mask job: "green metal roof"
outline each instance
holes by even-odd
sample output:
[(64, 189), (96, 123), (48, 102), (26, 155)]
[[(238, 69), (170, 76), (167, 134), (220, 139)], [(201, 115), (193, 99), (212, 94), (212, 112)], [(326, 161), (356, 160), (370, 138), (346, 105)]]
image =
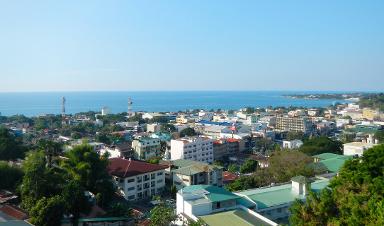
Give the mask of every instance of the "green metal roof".
[(212, 202), (218, 202), (235, 199), (239, 199), (240, 197), (228, 191), (223, 188), (215, 186), (207, 185), (192, 185), (182, 189), (182, 192), (189, 192), (191, 193), (200, 191), (204, 191), (204, 190), (208, 192), (205, 196)]
[[(292, 183), (287, 184), (265, 188), (254, 189), (241, 192), (238, 193), (249, 197), (253, 201), (256, 203), (259, 210), (269, 208), (275, 206), (281, 205), (292, 202), (296, 199), (302, 199), (306, 198), (302, 195), (299, 195), (293, 192), (292, 191)], [(329, 184), (329, 180), (324, 178), (324, 179), (317, 180), (310, 185), (312, 191), (317, 192), (324, 188)]]
[(172, 170), (173, 173), (185, 175), (189, 176), (200, 173), (205, 172), (207, 172), (209, 170), (221, 169), (224, 167), (214, 165), (210, 165), (206, 163), (190, 160), (178, 159), (180, 160), (176, 160), (172, 161), (172, 165), (174, 165), (177, 169)]
[(254, 216), (242, 210), (237, 209), (237, 210), (222, 212), (199, 217), (204, 221), (204, 222), (210, 226), (221, 226), (225, 225), (232, 226), (267, 226), (271, 225)]
[(347, 160), (352, 158), (352, 156), (348, 156), (340, 155), (332, 153), (325, 153), (321, 154), (313, 156), (313, 157), (318, 158), (321, 160), (315, 164), (324, 166), (328, 171), (335, 173), (339, 171), (345, 162)]
[(321, 153), (323, 154), (315, 155), (312, 157), (319, 158), (321, 160), (325, 160), (329, 159), (336, 158), (343, 156), (344, 155), (340, 155), (332, 153)]

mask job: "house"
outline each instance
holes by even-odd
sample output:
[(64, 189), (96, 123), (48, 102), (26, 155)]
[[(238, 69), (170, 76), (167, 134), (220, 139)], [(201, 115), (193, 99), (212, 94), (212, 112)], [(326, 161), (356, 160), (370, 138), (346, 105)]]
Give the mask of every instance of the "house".
[(161, 144), (160, 139), (147, 137), (140, 137), (138, 138), (133, 140), (132, 143), (132, 148), (134, 152), (134, 155), (136, 159), (145, 160), (147, 160), (153, 157), (155, 157), (159, 156), (161, 149)]
[(239, 196), (219, 187), (207, 185), (193, 185), (184, 188), (178, 191), (176, 197), (176, 213), (184, 219), (190, 219), (197, 221), (200, 217), (208, 226), (237, 225), (264, 225), (268, 226), (270, 225), (277, 226), (277, 224), (249, 209), (253, 204), (245, 198)]
[(113, 145), (109, 147), (106, 147), (100, 150), (100, 155), (107, 153), (109, 154), (109, 158), (128, 158), (133, 157), (133, 152), (132, 148), (131, 143), (120, 143), (122, 144)]
[(137, 200), (142, 199), (149, 198), (160, 193), (164, 190), (165, 184), (165, 170), (168, 166), (147, 163), (147, 162), (129, 159), (113, 158), (109, 159), (108, 172), (113, 178), (115, 184), (119, 191), (124, 197), (127, 200)]
[(283, 143), (283, 148), (286, 149), (296, 149), (300, 148), (303, 144), (304, 143), (300, 140), (296, 139), (297, 140), (284, 140)]
[(343, 144), (344, 155), (350, 155), (354, 156), (355, 155), (362, 156), (365, 150), (369, 149), (378, 144), (376, 139), (375, 141), (372, 135), (368, 135), (370, 136), (363, 142), (352, 142)]
[(206, 163), (189, 160), (180, 159), (180, 160), (167, 161), (163, 161), (160, 163), (169, 166), (166, 173), (170, 176), (167, 177), (172, 180), (172, 184), (176, 186), (177, 190), (187, 186), (194, 185), (204, 184), (205, 185), (212, 185), (221, 187), (223, 185), (223, 181), (222, 177), (223, 167), (214, 165), (210, 165)]
[(193, 137), (186, 137), (175, 140), (171, 140), (171, 160), (184, 159), (192, 160), (197, 161), (209, 163), (213, 163), (213, 140), (206, 137), (198, 136)]

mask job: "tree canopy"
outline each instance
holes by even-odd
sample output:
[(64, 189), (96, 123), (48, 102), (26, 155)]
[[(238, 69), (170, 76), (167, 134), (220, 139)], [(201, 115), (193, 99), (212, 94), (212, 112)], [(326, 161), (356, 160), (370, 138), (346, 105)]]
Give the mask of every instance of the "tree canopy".
[(311, 156), (324, 153), (329, 153), (342, 154), (342, 143), (339, 141), (333, 140), (329, 138), (324, 136), (319, 136), (321, 137), (314, 137), (304, 141), (304, 144), (298, 149), (302, 152), (306, 154)]
[(23, 172), (22, 169), (16, 166), (11, 166), (6, 162), (0, 161), (0, 179), (1, 177), (0, 184), (0, 190), (3, 189), (8, 189), (12, 190), (16, 188), (17, 186), (21, 181), (23, 176)]
[(166, 226), (170, 225), (171, 222), (177, 219), (177, 217), (172, 208), (168, 207), (163, 204), (160, 204), (153, 208), (150, 212), (150, 225), (153, 226)]
[(378, 145), (364, 152), (362, 158), (354, 159), (347, 161), (339, 172), (339, 176), (332, 179), (329, 188), (324, 190), (319, 194), (311, 193), (306, 202), (296, 201), (291, 208), (290, 224), (295, 225), (384, 225), (384, 173), (383, 169), (384, 161), (384, 145)]
[(21, 139), (19, 139), (12, 134), (8, 129), (4, 127), (0, 127), (0, 160), (14, 160), (18, 158), (23, 158), (25, 154), (26, 149), (22, 144)]
[(192, 128), (186, 128), (180, 131), (180, 137), (193, 136), (197, 135), (196, 134), (196, 131)]

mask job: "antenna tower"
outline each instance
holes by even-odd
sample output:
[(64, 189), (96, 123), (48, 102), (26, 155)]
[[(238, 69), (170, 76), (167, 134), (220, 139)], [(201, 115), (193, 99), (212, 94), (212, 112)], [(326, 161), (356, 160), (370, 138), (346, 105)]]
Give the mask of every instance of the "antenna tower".
[(131, 117), (133, 114), (132, 109), (132, 105), (133, 103), (131, 97), (129, 97), (128, 100), (128, 106), (127, 117)]

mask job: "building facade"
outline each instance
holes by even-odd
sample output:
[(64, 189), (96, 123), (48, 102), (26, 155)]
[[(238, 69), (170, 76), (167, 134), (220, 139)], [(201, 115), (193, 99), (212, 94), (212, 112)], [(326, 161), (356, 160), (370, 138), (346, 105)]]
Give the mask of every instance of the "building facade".
[(310, 132), (312, 130), (312, 126), (310, 121), (309, 121), (307, 117), (291, 117), (283, 116), (279, 116), (277, 117), (276, 118), (276, 124), (275, 129), (281, 131), (303, 132), (306, 133)]
[(188, 137), (182, 138), (175, 140), (171, 140), (171, 160), (184, 159), (197, 161), (202, 162), (211, 163), (214, 161), (213, 150), (213, 140), (206, 137), (196, 136), (198, 137)]
[(145, 160), (147, 160), (153, 157), (155, 157), (159, 155), (161, 150), (161, 146), (160, 139), (147, 137), (142, 137), (132, 141), (132, 148), (134, 152), (134, 155), (136, 159)]

